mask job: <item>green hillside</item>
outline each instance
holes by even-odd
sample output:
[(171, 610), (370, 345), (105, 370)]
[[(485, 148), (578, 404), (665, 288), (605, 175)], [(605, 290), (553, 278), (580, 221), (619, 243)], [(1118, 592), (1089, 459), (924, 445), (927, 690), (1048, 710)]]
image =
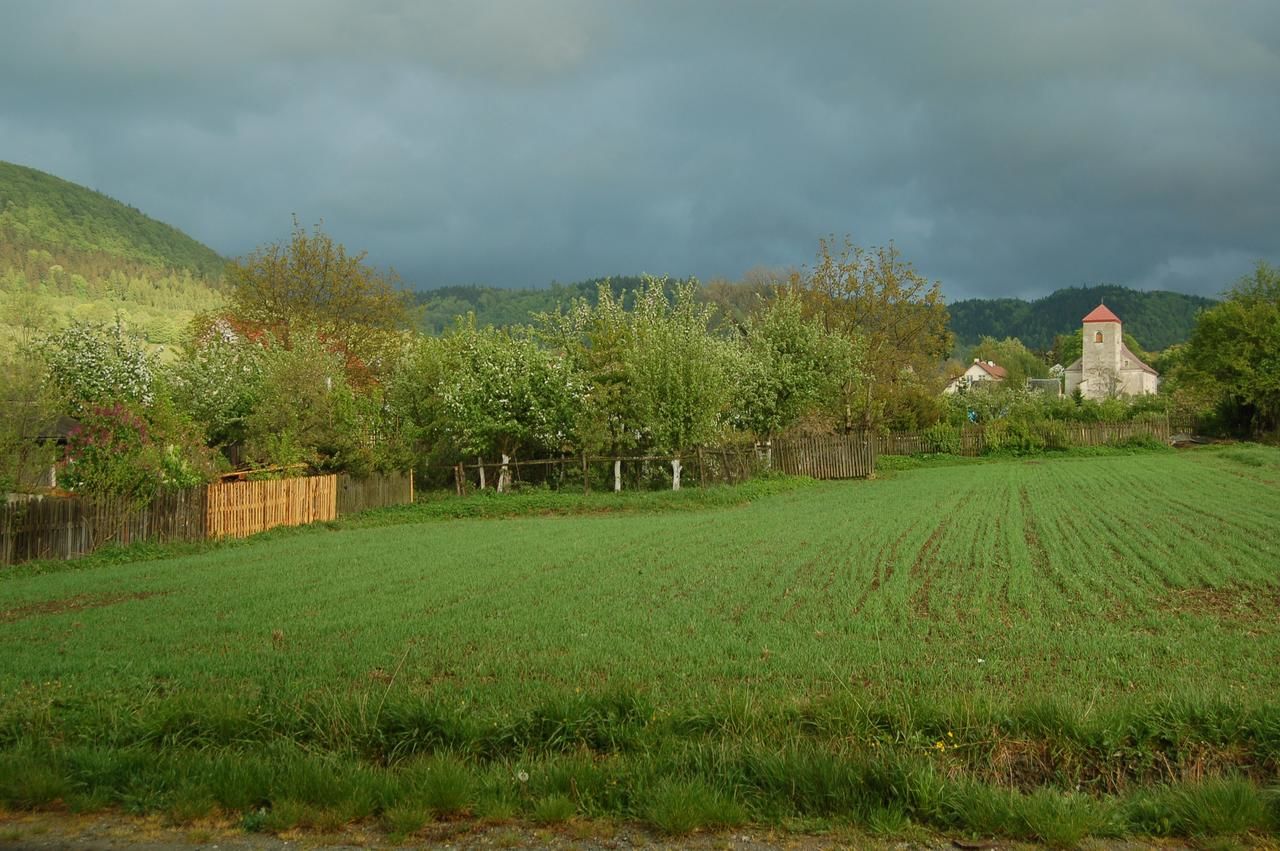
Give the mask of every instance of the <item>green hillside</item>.
[(1082, 317), (1102, 301), (1122, 319), (1125, 329), (1148, 351), (1160, 350), (1189, 338), (1198, 311), (1215, 303), (1213, 299), (1165, 291), (1140, 291), (1113, 285), (1062, 289), (1030, 302), (1019, 299), (968, 299), (949, 305), (952, 329), (958, 345), (973, 345), (984, 335), (998, 338), (1017, 337), (1031, 349), (1048, 351), (1058, 334), (1078, 333)]
[(159, 267), (189, 271), (201, 277), (218, 278), (226, 262), (217, 253), (177, 229), (103, 194), (33, 169), (0, 161), (0, 231), (6, 239), (42, 243), (49, 248), (110, 255)]
[(100, 193), (27, 167), (0, 162), (0, 345), (79, 320), (110, 322), (119, 317), (134, 331), (155, 345), (174, 343), (197, 312), (213, 309), (223, 303), (218, 284), (226, 261), (213, 251), (180, 231)]

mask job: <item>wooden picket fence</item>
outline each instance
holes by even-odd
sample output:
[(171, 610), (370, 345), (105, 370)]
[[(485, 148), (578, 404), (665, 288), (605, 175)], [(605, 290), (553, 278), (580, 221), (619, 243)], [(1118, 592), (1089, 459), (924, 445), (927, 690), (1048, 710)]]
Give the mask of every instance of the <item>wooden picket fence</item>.
[[(875, 435), (874, 439), (878, 455), (904, 455), (929, 454), (948, 451), (955, 448), (928, 432), (901, 431)], [(975, 457), (981, 454), (985, 447), (982, 428), (977, 426), (963, 428), (960, 433), (958, 451), (952, 454)]]
[(337, 475), (261, 481), (233, 482), (209, 487), (206, 521), (206, 536), (211, 539), (245, 537), (280, 526), (294, 526), (337, 519)]
[(806, 476), (819, 479), (842, 479), (865, 478), (874, 475), (877, 450), (876, 440), (864, 435), (852, 434), (840, 436), (789, 439), (775, 442), (772, 448), (772, 465), (774, 469), (789, 475)]
[(138, 542), (194, 541), (245, 536), (279, 526), (325, 521), (377, 507), (412, 502), (414, 493), (412, 473), (358, 478), (334, 475), (273, 480), (225, 483), (161, 493), (144, 506), (123, 500), (52, 497), (13, 500), (0, 504), (0, 566), (38, 559), (74, 559), (110, 544), (123, 545)]

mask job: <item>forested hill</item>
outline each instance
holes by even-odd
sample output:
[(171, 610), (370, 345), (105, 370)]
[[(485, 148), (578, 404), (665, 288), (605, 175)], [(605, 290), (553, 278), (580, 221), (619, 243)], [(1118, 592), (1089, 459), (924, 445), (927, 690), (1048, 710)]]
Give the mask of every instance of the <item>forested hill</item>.
[(177, 229), (98, 192), (33, 169), (0, 161), (0, 241), (26, 243), (54, 252), (69, 251), (81, 254), (102, 254), (161, 268), (188, 271), (200, 277), (215, 278), (220, 277), (225, 261), (217, 253)]
[(172, 227), (97, 192), (30, 168), (0, 162), (0, 350), (28, 336), (79, 321), (114, 322), (118, 317), (132, 331), (155, 345), (176, 343), (196, 313), (217, 308), (224, 301), (218, 285), (226, 262), (215, 252)]
[(508, 289), (477, 285), (444, 287), (415, 293), (421, 313), (421, 327), (426, 334), (440, 335), (453, 325), (457, 317), (474, 312), (478, 325), (501, 327), (529, 324), (536, 314), (551, 312), (558, 306), (567, 308), (574, 299), (583, 298), (594, 304), (600, 283), (608, 283), (616, 296), (642, 289), (643, 278), (636, 276), (617, 276), (610, 278), (598, 278), (570, 284), (552, 283), (548, 288)]
[(1063, 289), (1030, 302), (1019, 299), (968, 299), (949, 305), (951, 327), (958, 345), (974, 345), (983, 335), (997, 338), (1016, 337), (1032, 350), (1049, 350), (1058, 334), (1079, 333), (1082, 317), (1102, 302), (1121, 318), (1125, 332), (1131, 334), (1147, 351), (1157, 351), (1189, 338), (1198, 310), (1216, 303), (1212, 299), (1166, 291), (1140, 291), (1113, 285)]

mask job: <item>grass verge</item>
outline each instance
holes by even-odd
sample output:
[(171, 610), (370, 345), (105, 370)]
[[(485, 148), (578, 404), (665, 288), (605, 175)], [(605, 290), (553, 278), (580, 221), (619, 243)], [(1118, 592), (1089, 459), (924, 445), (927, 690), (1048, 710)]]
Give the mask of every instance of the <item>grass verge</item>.
[(774, 495), (820, 486), (819, 482), (809, 478), (769, 475), (732, 486), (722, 485), (673, 491), (578, 492), (574, 491), (528, 490), (500, 494), (488, 489), (460, 498), (448, 492), (426, 492), (414, 504), (374, 509), (340, 519), (295, 527), (279, 527), (249, 538), (167, 543), (144, 542), (121, 546), (111, 545), (76, 560), (39, 560), (0, 569), (0, 581), (54, 573), (189, 556), (222, 549), (249, 546), (281, 538), (346, 530), (468, 519), (607, 514), (647, 514), (700, 511), (741, 506)]
[(1226, 704), (1174, 705), (1083, 717), (1039, 707), (1022, 711), (909, 705), (892, 714), (840, 699), (783, 712), (734, 704), (663, 711), (638, 694), (603, 694), (536, 708), (515, 717), (400, 697), (378, 706), (338, 699), (310, 704), (165, 698), (137, 706), (96, 704), (57, 720), (46, 710), (7, 711), (0, 726), (0, 805), (15, 810), (60, 807), (166, 814), (173, 823), (189, 823), (215, 812), (238, 814), (247, 829), (274, 832), (298, 828), (330, 831), (353, 821), (377, 821), (395, 836), (409, 835), (431, 821), (494, 816), (551, 825), (577, 817), (638, 820), (667, 835), (753, 823), (783, 825), (799, 820), (898, 835), (912, 825), (955, 834), (1041, 841), (1055, 847), (1072, 847), (1087, 837), (1274, 835), (1280, 824), (1276, 774), (1280, 759), (1280, 708), (1245, 710)]

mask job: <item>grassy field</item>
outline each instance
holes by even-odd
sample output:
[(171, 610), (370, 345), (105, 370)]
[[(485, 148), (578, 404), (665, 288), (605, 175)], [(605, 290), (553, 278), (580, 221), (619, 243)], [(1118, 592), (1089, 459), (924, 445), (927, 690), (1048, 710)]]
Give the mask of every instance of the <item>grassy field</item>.
[(996, 462), (900, 471), (877, 481), (829, 484), (769, 482), (711, 496), (522, 496), (524, 510), (569, 511), (568, 515), (440, 520), (439, 514), (489, 511), (493, 500), (427, 504), (170, 559), (15, 572), (0, 583), (0, 800), (12, 806), (120, 807), (190, 819), (216, 811), (240, 813), (247, 828), (321, 827), (374, 817), (399, 836), (450, 814), (554, 822), (574, 816), (638, 818), (670, 832), (756, 820), (810, 828), (847, 823), (889, 835), (923, 827), (1069, 844), (1086, 835), (1213, 835), (1277, 829), (1280, 759), (1280, 450), (1240, 447), (1218, 450)]

